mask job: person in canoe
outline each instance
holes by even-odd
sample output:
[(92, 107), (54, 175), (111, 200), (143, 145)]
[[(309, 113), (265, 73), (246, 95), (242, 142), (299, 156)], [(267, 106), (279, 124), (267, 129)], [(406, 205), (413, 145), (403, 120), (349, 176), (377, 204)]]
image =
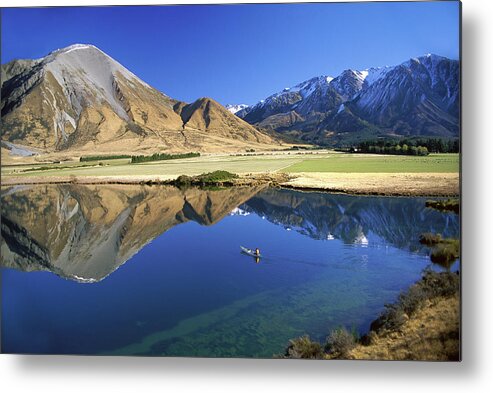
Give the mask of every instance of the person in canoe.
[(245, 254), (253, 257), (257, 260), (260, 260), (261, 256), (259, 247), (258, 249), (257, 247), (255, 250), (240, 246), (241, 252)]
[(260, 261), (260, 252), (259, 248), (256, 248), (255, 251), (255, 262), (257, 265)]

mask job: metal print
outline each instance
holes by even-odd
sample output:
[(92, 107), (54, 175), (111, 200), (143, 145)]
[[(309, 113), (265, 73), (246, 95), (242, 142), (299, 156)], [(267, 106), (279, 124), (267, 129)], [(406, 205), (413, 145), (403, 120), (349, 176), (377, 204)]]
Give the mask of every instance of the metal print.
[(2, 8), (1, 134), (1, 349), (3, 353), (217, 357), (460, 361), (460, 3), (455, 1), (390, 2), (22, 8)]

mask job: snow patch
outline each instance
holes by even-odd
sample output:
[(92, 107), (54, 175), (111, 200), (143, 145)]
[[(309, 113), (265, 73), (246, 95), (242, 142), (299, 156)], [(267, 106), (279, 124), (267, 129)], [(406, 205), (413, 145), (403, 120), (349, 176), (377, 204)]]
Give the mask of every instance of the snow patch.
[(76, 128), (76, 122), (74, 118), (73, 118), (64, 111), (63, 110), (62, 115), (65, 121), (68, 121), (72, 126), (75, 131)]
[(229, 104), (225, 105), (225, 108), (232, 113), (235, 114), (241, 110), (245, 109), (249, 107), (249, 105), (245, 104), (240, 104), (234, 105)]
[(233, 215), (240, 216), (247, 216), (251, 214), (251, 213), (244, 210), (238, 207), (235, 207), (230, 213), (231, 216), (235, 216)]
[(367, 86), (371, 86), (373, 84), (377, 81), (383, 78), (387, 73), (393, 69), (395, 68), (393, 67), (386, 66), (384, 67), (370, 68), (362, 71), (365, 75), (364, 80)]

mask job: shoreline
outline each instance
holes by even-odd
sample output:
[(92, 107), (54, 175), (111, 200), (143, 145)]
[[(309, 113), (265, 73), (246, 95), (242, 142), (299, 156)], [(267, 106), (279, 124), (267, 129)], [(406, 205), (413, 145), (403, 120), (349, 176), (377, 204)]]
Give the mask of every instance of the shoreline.
[(460, 272), (435, 272), (431, 270), (425, 270), (421, 278), (406, 290), (400, 293), (393, 303), (385, 305), (385, 310), (371, 323), (366, 335), (360, 336), (343, 326), (332, 330), (323, 342), (311, 340), (308, 335), (291, 339), (282, 358), (338, 360), (386, 360), (441, 361), (461, 361), (460, 333), (461, 329), (460, 308)]
[[(300, 191), (338, 193), (353, 195), (384, 196), (458, 197), (460, 193), (459, 180), (459, 174), (451, 173), (314, 173), (290, 173), (268, 172), (266, 173), (257, 173), (241, 174), (230, 183), (216, 184), (226, 186), (253, 186), (264, 185)], [(8, 176), (2, 178), (0, 186), (5, 187), (20, 185), (73, 184), (90, 185), (118, 184), (125, 185), (172, 185), (177, 176), (165, 175), (136, 175), (131, 176), (23, 176)]]

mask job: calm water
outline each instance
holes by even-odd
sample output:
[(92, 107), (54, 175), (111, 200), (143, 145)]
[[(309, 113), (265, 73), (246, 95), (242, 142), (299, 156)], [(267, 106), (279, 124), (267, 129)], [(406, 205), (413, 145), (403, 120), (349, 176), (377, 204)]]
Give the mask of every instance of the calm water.
[[(282, 352), (290, 339), (305, 334), (321, 341), (331, 329), (344, 325), (364, 333), (386, 303), (394, 301), (399, 292), (418, 279), (422, 270), (430, 264), (427, 252), (416, 240), (421, 232), (436, 232), (455, 237), (459, 235), (459, 217), (425, 208), (425, 199), (362, 197), (255, 188), (216, 190), (191, 189), (184, 191), (172, 187), (62, 185), (2, 189), (2, 346), (4, 352), (26, 353), (120, 354), (183, 356), (269, 357)], [(251, 257), (240, 254), (240, 246), (259, 247), (265, 257), (258, 263)]]

